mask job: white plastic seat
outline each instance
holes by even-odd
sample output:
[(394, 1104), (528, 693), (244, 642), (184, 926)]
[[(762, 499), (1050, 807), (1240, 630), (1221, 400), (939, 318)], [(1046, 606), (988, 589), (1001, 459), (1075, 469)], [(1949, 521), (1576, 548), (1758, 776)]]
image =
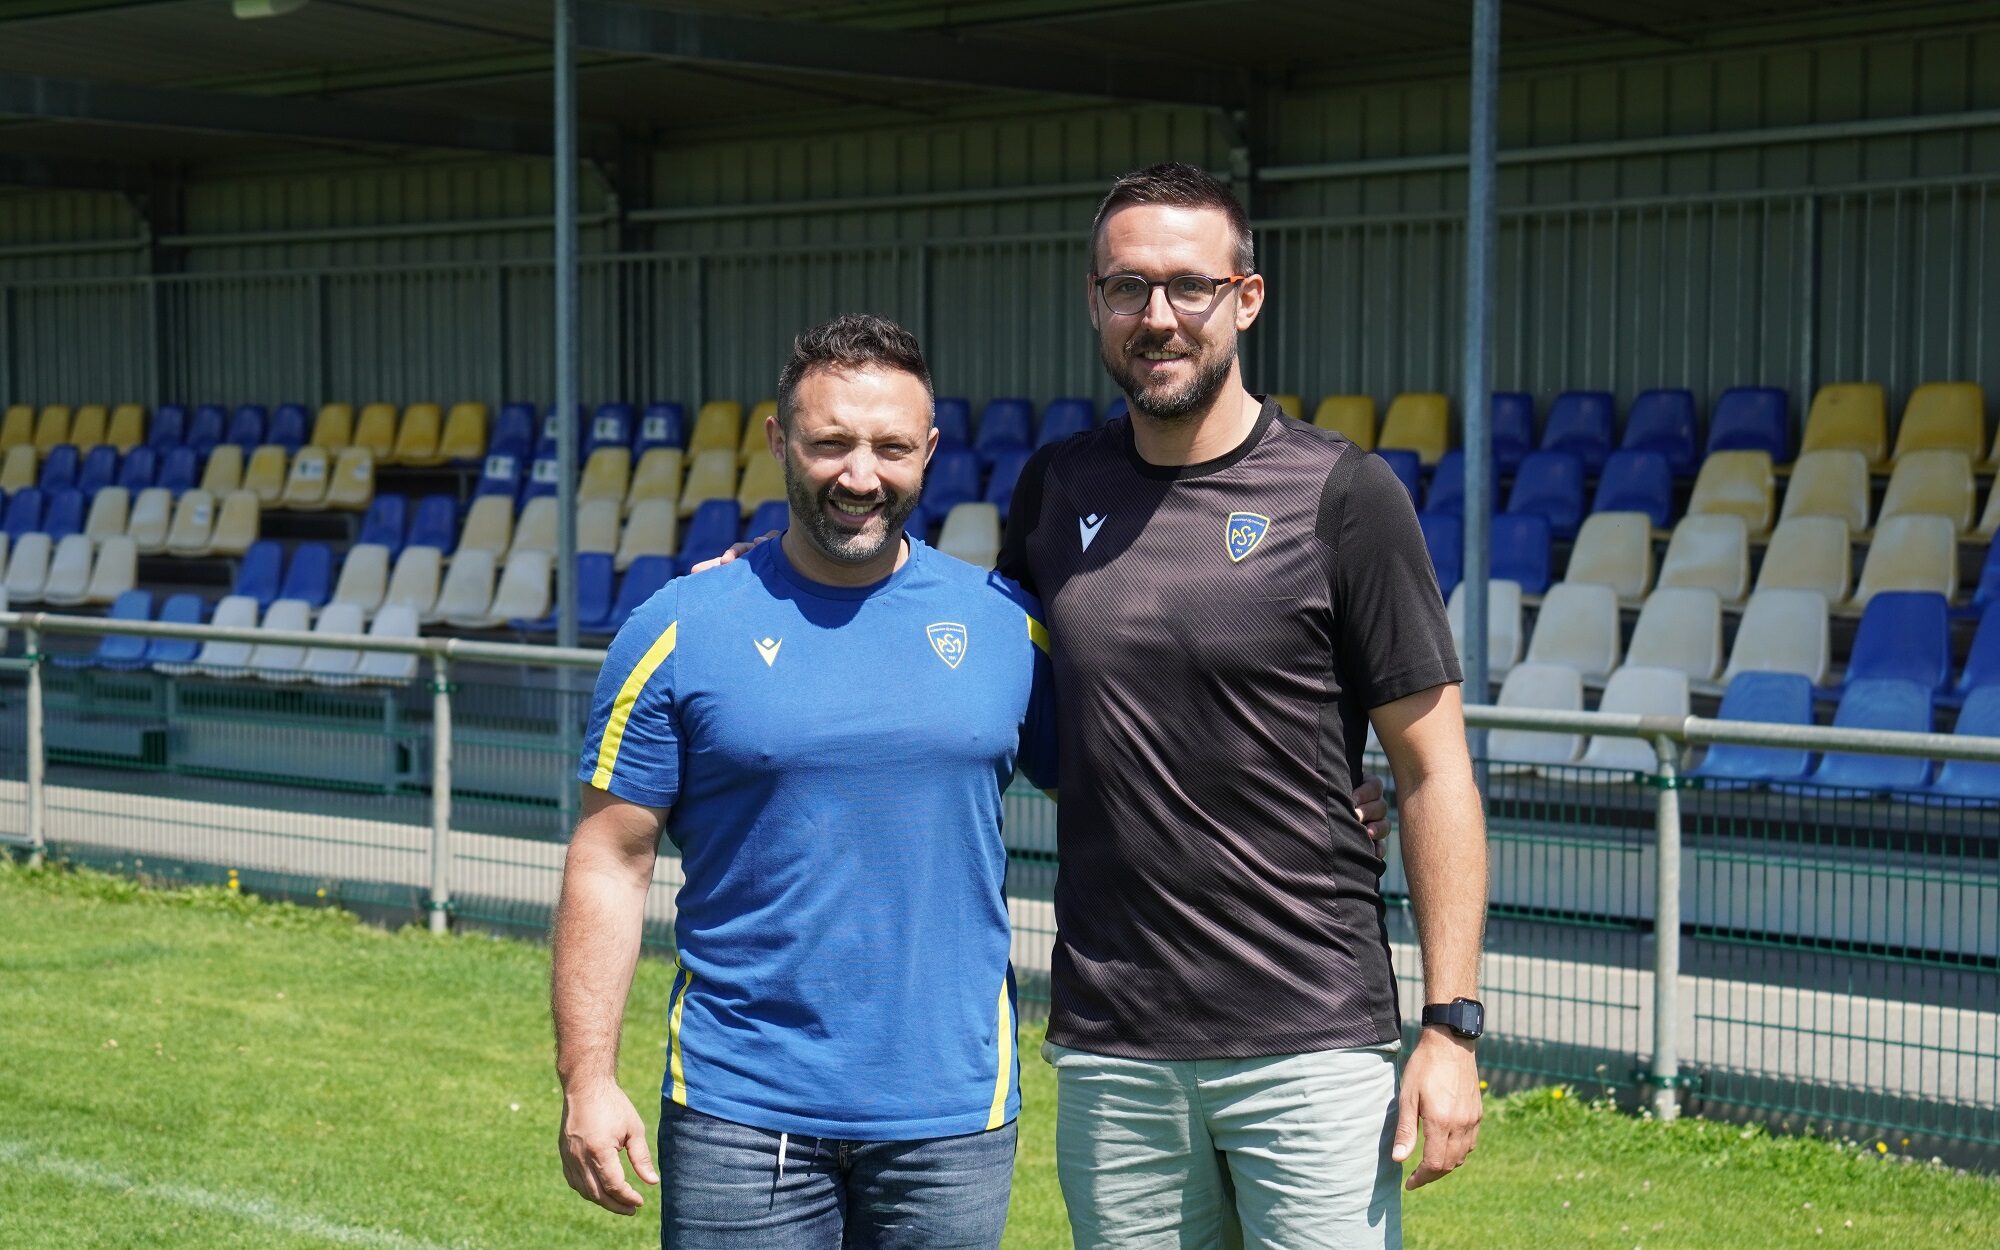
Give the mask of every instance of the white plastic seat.
[[(358, 666), (362, 652), (348, 647), (312, 647), (305, 652), (300, 671), (307, 679), (324, 682), (353, 674)], [(334, 602), (328, 605), (321, 613), (313, 628), (315, 635), (346, 636), (360, 635), (363, 631), (363, 614), (358, 604)]]
[(673, 556), (678, 550), (678, 513), (676, 500), (670, 498), (646, 498), (637, 502), (626, 521), (614, 561), (614, 569), (624, 572), (636, 558), (645, 555)]
[[(1651, 715), (1685, 718), (1690, 712), (1688, 675), (1679, 669), (1626, 665), (1611, 675), (1598, 706), (1599, 712), (1632, 715)], [(1586, 768), (1651, 773), (1655, 772), (1657, 757), (1652, 744), (1642, 739), (1609, 735), (1593, 735), (1580, 762)], [(1613, 782), (1624, 780), (1612, 773), (1581, 774), (1583, 780)]]
[(528, 500), (523, 507), (514, 527), (511, 543), (507, 549), (508, 558), (525, 551), (538, 550), (553, 553), (557, 546), (557, 499), (553, 496), (542, 496)]
[(1905, 452), (1897, 461), (1888, 485), (1878, 521), (1904, 515), (1941, 515), (1952, 522), (1956, 533), (1965, 533), (1973, 528), (1976, 498), (1971, 458), (1963, 451), (1930, 449)]
[(1573, 544), (1564, 580), (1579, 583), (1595, 583), (1610, 586), (1622, 601), (1643, 600), (1652, 584), (1654, 564), (1650, 516), (1639, 512), (1599, 512), (1586, 517)]
[(1834, 606), (1846, 602), (1852, 585), (1851, 538), (1846, 520), (1831, 515), (1800, 515), (1782, 520), (1771, 536), (1756, 583), (1756, 589), (1792, 588), (1818, 591)]
[(502, 495), (487, 495), (476, 498), (467, 513), (457, 544), (457, 554), (461, 555), (470, 550), (484, 550), (496, 560), (509, 549), (514, 523), (514, 511), (511, 497)]
[(386, 591), (390, 565), (388, 547), (373, 543), (361, 543), (351, 547), (342, 563), (338, 579), (327, 610), (335, 606), (349, 606), (357, 610), (363, 622), (380, 608)]
[(47, 533), (32, 531), (23, 534), (13, 547), (8, 560), (4, 585), (10, 602), (17, 606), (39, 602), (42, 598), (50, 567), (53, 545)]
[(140, 554), (145, 555), (161, 554), (166, 550), (173, 500), (171, 492), (164, 488), (144, 488), (132, 504), (128, 521), (127, 533), (134, 541)]
[(1852, 605), (1856, 609), (1864, 608), (1875, 594), (1896, 590), (1933, 591), (1952, 599), (1957, 593), (1959, 572), (1957, 535), (1952, 522), (1945, 517), (1925, 514), (1908, 514), (1879, 521), (1868, 550)]
[[(1583, 706), (1582, 678), (1576, 669), (1560, 665), (1522, 663), (1512, 670), (1503, 683), (1498, 703), (1503, 708), (1529, 708), (1580, 711)], [(1575, 763), (1583, 748), (1580, 735), (1536, 731), (1495, 729), (1488, 734), (1488, 755), (1493, 772), (1532, 771), (1538, 766), (1558, 766)]]
[(1813, 591), (1784, 588), (1757, 591), (1746, 605), (1722, 679), (1725, 685), (1741, 672), (1756, 671), (1799, 673), (1817, 686), (1825, 682), (1830, 663), (1830, 624), (1828, 606), (1823, 596)]
[(442, 565), (442, 554), (437, 548), (426, 546), (412, 546), (405, 548), (397, 560), (377, 612), (377, 617), (393, 608), (408, 608), (419, 618), (429, 618), (438, 596)]
[(486, 627), (503, 627), (515, 619), (537, 620), (550, 612), (550, 584), (553, 561), (552, 553), (540, 550), (526, 550), (510, 555), (501, 573), (485, 622)]
[(460, 550), (454, 558), (426, 622), (442, 621), (465, 628), (483, 628), (489, 616), (494, 591), (495, 561), (491, 552), (476, 548), (471, 550)]
[[(1519, 583), (1507, 580), (1494, 580), (1488, 582), (1488, 668), (1490, 677), (1500, 678), (1522, 659), (1522, 614), (1521, 591)], [(1448, 621), (1457, 651), (1462, 657), (1467, 651), (1464, 636), (1464, 582), (1453, 590), (1448, 605)]]
[(165, 548), (170, 554), (182, 556), (201, 556), (209, 553), (216, 515), (216, 502), (209, 493), (198, 489), (191, 489), (181, 495), (175, 506)]
[(1724, 656), (1721, 600), (1713, 590), (1701, 587), (1678, 587), (1655, 590), (1641, 609), (1625, 658), (1626, 667), (1674, 668), (1696, 681), (1714, 681), (1722, 667)]
[(56, 543), (41, 592), (43, 600), (55, 606), (72, 606), (86, 601), (92, 565), (93, 545), (87, 536), (72, 533)]
[(619, 544), (621, 501), (611, 498), (600, 498), (583, 502), (578, 506), (576, 524), (576, 550), (581, 553), (615, 554)]
[(1674, 530), (1658, 574), (1659, 588), (1689, 586), (1703, 587), (1714, 590), (1727, 603), (1741, 602), (1750, 589), (1748, 531), (1743, 519), (1736, 514), (1686, 515)]
[(1529, 663), (1559, 664), (1576, 669), (1586, 680), (1602, 680), (1618, 665), (1621, 651), (1621, 629), (1617, 594), (1611, 587), (1599, 584), (1562, 582), (1552, 586), (1542, 601), (1526, 656)]
[(86, 602), (104, 605), (112, 604), (118, 597), (136, 586), (136, 546), (132, 539), (123, 535), (114, 535), (98, 545), (89, 587), (86, 593)]
[[(190, 665), (155, 664), (156, 671), (172, 673), (195, 671), (217, 676), (237, 676), (243, 674), (253, 648), (249, 643), (230, 641), (210, 641), (204, 643)], [(255, 599), (247, 596), (230, 595), (219, 602), (209, 622), (211, 626), (233, 628), (255, 628), (258, 622), (258, 607)]]
[(102, 542), (110, 537), (127, 535), (129, 522), (130, 496), (126, 488), (114, 485), (100, 488), (92, 499), (88, 513), (84, 531), (93, 541)]
[(1830, 516), (1842, 519), (1853, 533), (1865, 533), (1870, 523), (1871, 491), (1869, 462), (1860, 451), (1848, 449), (1828, 449), (1804, 452), (1796, 461), (1786, 489), (1779, 521), (1805, 516)]
[(1000, 549), (1001, 534), (998, 508), (994, 504), (981, 502), (965, 502), (953, 506), (947, 514), (937, 546), (939, 550), (978, 567), (990, 570), (995, 567)]
[[(352, 669), (336, 673), (312, 672), (311, 679), (320, 684), (344, 686), (358, 684), (406, 684), (416, 678), (419, 661), (417, 655), (389, 652), (364, 651), (355, 653), (357, 661)], [(376, 616), (367, 632), (369, 637), (418, 638), (417, 612), (406, 604), (386, 605)]]
[[(303, 680), (302, 669), (306, 648), (293, 643), (259, 643), (254, 646), (243, 665), (251, 675), (270, 681), (291, 682)], [(307, 632), (311, 626), (311, 607), (306, 601), (297, 599), (280, 599), (271, 604), (259, 629), (268, 631)]]

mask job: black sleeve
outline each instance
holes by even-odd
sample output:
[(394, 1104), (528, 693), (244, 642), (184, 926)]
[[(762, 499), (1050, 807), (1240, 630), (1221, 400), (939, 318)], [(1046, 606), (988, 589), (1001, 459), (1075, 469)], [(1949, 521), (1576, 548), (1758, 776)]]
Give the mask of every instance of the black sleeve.
[(1331, 589), (1337, 636), (1335, 645), (1342, 683), (1356, 692), (1366, 707), (1376, 707), (1433, 687), (1462, 681), (1462, 673), (1430, 558), (1409, 495), (1383, 458), (1354, 449), (1343, 455), (1328, 476), (1319, 511), (1319, 532), (1329, 551)]
[(1038, 522), (1044, 491), (1044, 483), (1056, 444), (1049, 444), (1035, 451), (1023, 466), (1012, 497), (997, 566), (997, 572), (1021, 585), (1030, 595), (1040, 596), (1033, 577), (1027, 554), (1028, 539)]

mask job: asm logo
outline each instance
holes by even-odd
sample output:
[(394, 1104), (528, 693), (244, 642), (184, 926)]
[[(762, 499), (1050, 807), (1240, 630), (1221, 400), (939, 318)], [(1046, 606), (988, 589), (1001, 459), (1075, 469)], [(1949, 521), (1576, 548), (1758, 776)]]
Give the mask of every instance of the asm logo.
[(1240, 562), (1258, 546), (1270, 526), (1270, 518), (1259, 514), (1244, 512), (1235, 512), (1228, 515), (1225, 532), (1225, 550), (1232, 562)]
[(948, 667), (955, 670), (964, 659), (968, 646), (968, 638), (966, 628), (963, 624), (948, 622), (930, 624), (925, 631), (936, 654)]

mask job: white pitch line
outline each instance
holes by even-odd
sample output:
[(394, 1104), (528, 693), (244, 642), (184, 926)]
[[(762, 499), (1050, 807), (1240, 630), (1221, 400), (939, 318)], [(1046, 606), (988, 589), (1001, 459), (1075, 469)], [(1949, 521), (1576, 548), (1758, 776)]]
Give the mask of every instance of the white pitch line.
[(306, 1213), (287, 1210), (268, 1199), (218, 1193), (183, 1185), (138, 1183), (89, 1162), (68, 1159), (21, 1142), (0, 1140), (0, 1165), (56, 1177), (78, 1185), (110, 1190), (247, 1220), (291, 1233), (342, 1245), (397, 1250), (466, 1250), (466, 1242), (449, 1246), (396, 1232), (335, 1223)]

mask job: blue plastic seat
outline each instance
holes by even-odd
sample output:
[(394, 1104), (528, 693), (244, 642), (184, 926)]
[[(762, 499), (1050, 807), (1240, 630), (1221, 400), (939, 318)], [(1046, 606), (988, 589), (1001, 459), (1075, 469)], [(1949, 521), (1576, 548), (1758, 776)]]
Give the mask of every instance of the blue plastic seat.
[(324, 607), (330, 598), (333, 584), (333, 564), (331, 548), (325, 543), (308, 542), (299, 544), (293, 553), (278, 598), (302, 600), (315, 609)]
[(1036, 441), (1037, 448), (1096, 428), (1095, 406), (1089, 399), (1077, 397), (1063, 397), (1051, 401), (1044, 411)]
[(116, 482), (135, 497), (140, 491), (154, 486), (158, 467), (158, 454), (152, 446), (139, 446), (126, 453), (120, 462)]
[[(1726, 688), (1717, 719), (1789, 725), (1813, 724), (1813, 692), (1810, 680), (1801, 674), (1751, 671), (1739, 673)], [(1708, 746), (1704, 760), (1690, 774), (1713, 781), (1744, 783), (1794, 781), (1805, 777), (1812, 766), (1811, 752), (1801, 749), (1719, 744)]]
[[(1600, 474), (1611, 453), (1614, 428), (1614, 397), (1607, 391), (1569, 391), (1560, 394), (1552, 404), (1540, 446), (1544, 451), (1569, 451), (1579, 456), (1588, 475)], [(1690, 425), (1688, 453), (1692, 457), (1692, 430)]]
[[(628, 447), (633, 443), (634, 413), (631, 405), (619, 402), (600, 404), (590, 422), (585, 443), (579, 455), (586, 457), (601, 446)], [(608, 612), (609, 604), (608, 597), (605, 607)]]
[(1386, 449), (1372, 453), (1385, 461), (1408, 491), (1414, 508), (1421, 504), (1421, 458), (1419, 452), (1403, 449)]
[(549, 455), (538, 455), (532, 463), (518, 495), (518, 504), (523, 504), (532, 499), (543, 496), (551, 496), (558, 493), (560, 474), (560, 460), (552, 451)]
[[(143, 668), (147, 662), (148, 639), (142, 637), (125, 635), (102, 635), (94, 651), (87, 654), (55, 656), (56, 665), (67, 668), (93, 667), (124, 670)], [(121, 593), (113, 602), (107, 615), (109, 619), (125, 621), (146, 621), (151, 619), (152, 595), (149, 590), (133, 589)]]
[(684, 448), (687, 440), (686, 417), (684, 406), (677, 402), (656, 401), (647, 405), (639, 423), (634, 447), (635, 457), (655, 447)]
[(425, 496), (418, 502), (411, 519), (406, 545), (431, 547), (448, 556), (454, 551), (458, 527), (457, 501), (449, 494), (438, 493)]
[(117, 449), (109, 444), (103, 444), (93, 448), (84, 455), (76, 480), (76, 487), (88, 496), (93, 496), (102, 488), (112, 484), (117, 475), (119, 460)]
[(932, 539), (932, 526), (924, 509), (920, 507), (911, 511), (905, 521), (905, 534), (916, 540), (928, 542)]
[(1655, 389), (1639, 393), (1628, 410), (1621, 450), (1657, 451), (1665, 455), (1675, 478), (1691, 476), (1696, 463), (1697, 429), (1693, 394), (1686, 389)]
[[(1919, 683), (1893, 679), (1872, 679), (1850, 682), (1841, 698), (1833, 724), (1838, 728), (1931, 732), (1932, 726), (1931, 692)], [(1913, 791), (1927, 786), (1932, 768), (1931, 761), (1919, 758), (1827, 752), (1808, 780), (1818, 785), (1875, 791)]]
[(387, 493), (376, 495), (370, 504), (359, 529), (358, 542), (378, 544), (387, 548), (392, 559), (402, 550), (408, 509), (406, 499), (402, 494)]
[(232, 590), (232, 594), (254, 598), (261, 612), (278, 598), (283, 560), (283, 546), (276, 540), (260, 539), (251, 544), (239, 561)]
[(7, 501), (4, 529), (10, 543), (17, 543), (23, 534), (40, 530), (45, 497), (38, 488), (28, 487), (15, 492)]
[(1419, 521), (1425, 543), (1431, 559), (1441, 595), (1446, 600), (1462, 579), (1463, 559), (1463, 520), (1459, 514), (1440, 512), (1419, 513)]
[(1956, 693), (1968, 697), (1975, 690), (1986, 685), (2000, 685), (2000, 608), (1989, 604), (1984, 611), (1977, 628), (1963, 669), (1955, 686)]
[(513, 497), (519, 494), (524, 467), (523, 459), (512, 450), (495, 450), (483, 459), (480, 476), (475, 487), (475, 496), (498, 495)]
[(615, 632), (623, 626), (628, 618), (675, 575), (676, 562), (672, 557), (655, 555), (637, 557), (628, 568), (620, 583), (617, 597), (603, 627), (605, 632)]
[(289, 458), (306, 444), (308, 438), (309, 418), (304, 406), (289, 402), (279, 406), (272, 414), (265, 435), (265, 443), (284, 447)]
[(744, 540), (753, 540), (763, 535), (775, 531), (782, 532), (789, 528), (789, 504), (782, 500), (769, 500), (757, 506), (744, 528), (743, 534)]
[(536, 442), (534, 407), (523, 403), (509, 403), (502, 406), (487, 445), (489, 454), (506, 453), (525, 458)]
[(699, 504), (683, 535), (677, 568), (683, 574), (689, 572), (693, 565), (721, 554), (737, 540), (740, 511), (734, 499), (712, 499)]
[(920, 508), (928, 522), (940, 522), (955, 504), (977, 501), (981, 494), (981, 467), (978, 455), (968, 448), (942, 448), (935, 453), (926, 471)]
[(1987, 550), (1975, 588), (1970, 601), (1973, 609), (1982, 612), (1995, 602), (2000, 602), (2000, 541), (1989, 541)]
[(1113, 397), (1111, 401), (1106, 405), (1102, 419), (1107, 422), (1116, 418), (1129, 417), (1129, 405), (1125, 396), (1121, 393)]
[(51, 449), (41, 467), (38, 484), (45, 494), (71, 489), (77, 485), (80, 463), (78, 448), (71, 444), (61, 444)]
[(63, 538), (83, 532), (85, 518), (85, 501), (81, 492), (72, 488), (45, 494), (45, 506), (40, 529), (49, 535), (51, 542), (60, 542)]
[(1006, 450), (1032, 450), (1032, 406), (1026, 398), (1004, 397), (991, 400), (983, 410), (976, 433), (974, 447), (983, 463), (990, 466), (998, 455)]
[[(1423, 510), (1462, 513), (1465, 505), (1464, 450), (1455, 448), (1445, 452), (1438, 461), (1433, 471)], [(1498, 465), (1493, 464), (1491, 488), (1488, 496), (1490, 508), (1497, 510), (1501, 500)]]
[[(2000, 802), (2000, 763), (1957, 760), (1944, 761), (1929, 789), (1932, 795), (1984, 803)], [(1989, 685), (1974, 690), (1967, 698), (1956, 723), (1954, 735), (2000, 737), (2000, 685)]]
[[(192, 664), (199, 652), (202, 643), (191, 639), (155, 637), (148, 640), (144, 658), (147, 664)], [(205, 623), (207, 613), (203, 599), (195, 593), (179, 593), (169, 597), (162, 606), (158, 619), (164, 623), (195, 625)]]
[(1533, 452), (1522, 460), (1505, 508), (1508, 513), (1533, 513), (1547, 517), (1553, 536), (1566, 540), (1575, 538), (1582, 519), (1584, 502), (1584, 462), (1575, 452), (1559, 450)]
[(1534, 446), (1534, 403), (1532, 395), (1522, 392), (1494, 392), (1491, 396), (1489, 412), (1493, 463), (1503, 476), (1513, 474)]
[(970, 447), (972, 443), (970, 405), (967, 399), (960, 397), (935, 397), (934, 402), (934, 423), (940, 434), (940, 449), (953, 446)]
[(1914, 682), (1929, 691), (1942, 691), (1949, 681), (1951, 669), (1951, 645), (1948, 603), (1942, 593), (1902, 591), (1877, 593), (1867, 604), (1854, 639), (1846, 671), (1846, 684), (1873, 679), (1894, 679)]
[(169, 449), (161, 461), (155, 485), (168, 490), (176, 497), (197, 485), (204, 453), (199, 454), (190, 446), (180, 446)]
[(189, 422), (185, 443), (204, 462), (209, 453), (224, 440), (227, 418), (225, 411), (220, 405), (207, 404), (197, 407)]
[(1711, 416), (1706, 451), (1711, 452), (1726, 450), (1763, 450), (1770, 454), (1775, 465), (1790, 461), (1787, 421), (1788, 399), (1785, 390), (1768, 387), (1739, 387), (1726, 390), (1717, 401)]
[[(613, 555), (602, 552), (582, 552), (577, 555), (576, 601), (577, 627), (580, 632), (602, 633), (613, 608)], [(536, 619), (515, 618), (509, 624), (518, 630), (541, 633), (553, 632), (559, 627), (558, 608), (552, 594), (550, 614)]]
[(184, 443), (188, 417), (186, 407), (178, 404), (163, 404), (154, 411), (149, 425), (146, 446), (162, 451)]
[(1626, 511), (1647, 513), (1655, 529), (1666, 529), (1671, 527), (1674, 501), (1673, 469), (1666, 453), (1648, 449), (1625, 449), (1611, 455), (1604, 463), (1592, 505), (1592, 512), (1611, 512)]
[[(544, 444), (552, 448), (558, 443), (560, 436), (559, 410), (552, 404), (545, 409), (539, 428), (538, 448)], [(587, 419), (585, 407), (580, 402), (575, 409), (574, 418), (577, 430), (581, 433), (587, 434)]]
[(242, 447), (246, 454), (264, 443), (268, 412), (264, 405), (246, 404), (238, 407), (230, 420), (224, 441)]
[(1548, 589), (1552, 575), (1551, 543), (1552, 533), (1547, 517), (1532, 513), (1502, 513), (1492, 517), (1490, 535), (1490, 578), (1518, 582), (1524, 595), (1541, 595)]
[(1012, 452), (1003, 453), (994, 459), (982, 497), (983, 501), (994, 504), (1004, 522), (1009, 512), (1014, 491), (1022, 469), (1030, 456), (1028, 452), (1016, 450)]

